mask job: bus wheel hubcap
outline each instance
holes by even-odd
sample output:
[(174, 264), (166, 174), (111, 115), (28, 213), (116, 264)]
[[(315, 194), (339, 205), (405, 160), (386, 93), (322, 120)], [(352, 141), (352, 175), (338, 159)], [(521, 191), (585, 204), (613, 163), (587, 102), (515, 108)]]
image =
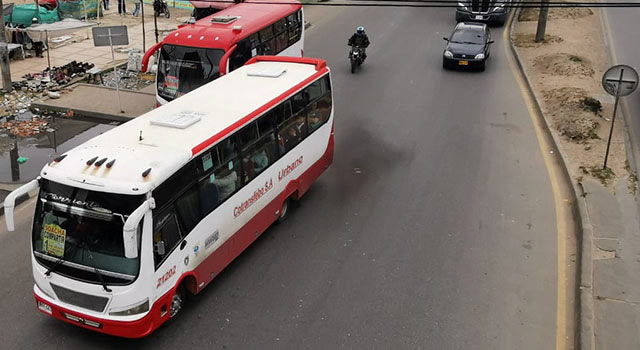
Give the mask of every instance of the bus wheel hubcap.
[(183, 301), (183, 297), (178, 293), (175, 293), (172, 299), (170, 313), (170, 317), (173, 317), (181, 310)]

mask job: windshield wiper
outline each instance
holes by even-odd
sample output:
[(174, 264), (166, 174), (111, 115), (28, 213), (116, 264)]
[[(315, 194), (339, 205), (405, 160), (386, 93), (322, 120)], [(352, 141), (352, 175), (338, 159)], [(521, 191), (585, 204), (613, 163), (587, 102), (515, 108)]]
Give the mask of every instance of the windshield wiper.
[[(94, 270), (99, 280), (103, 287), (103, 288), (106, 292), (110, 292), (112, 291), (107, 285), (103, 278), (102, 274), (100, 273), (99, 269), (92, 264), (91, 266)], [(83, 241), (82, 246), (83, 244), (83, 247), (87, 252), (91, 261), (94, 262), (94, 259), (91, 251), (87, 244)]]
[[(61, 265), (67, 260), (63, 259), (65, 254), (63, 250), (63, 255), (56, 261), (55, 261), (53, 265), (49, 267), (47, 271), (45, 272), (45, 276), (49, 277), (52, 272), (53, 272)], [(78, 245), (74, 244), (72, 244), (72, 248), (68, 251), (70, 255), (72, 251), (75, 255), (75, 251), (77, 250)]]

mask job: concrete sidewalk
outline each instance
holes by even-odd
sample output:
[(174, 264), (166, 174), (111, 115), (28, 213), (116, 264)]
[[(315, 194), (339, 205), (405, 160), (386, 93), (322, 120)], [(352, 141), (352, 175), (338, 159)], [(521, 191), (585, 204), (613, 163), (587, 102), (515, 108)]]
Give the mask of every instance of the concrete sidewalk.
[(32, 103), (32, 107), (36, 107), (45, 110), (51, 110), (63, 113), (71, 113), (79, 116), (124, 122), (143, 114), (155, 108), (156, 102), (154, 86), (150, 85), (151, 91), (143, 91), (148, 89), (144, 89), (140, 91), (120, 90), (120, 102), (123, 110), (119, 110), (118, 95), (116, 89), (107, 87), (81, 83), (70, 87), (74, 90), (68, 93), (63, 93), (59, 99), (52, 99), (47, 97)]
[(625, 181), (618, 182), (614, 193), (597, 182), (591, 180), (583, 182), (584, 192), (581, 205), (583, 217), (583, 251), (581, 285), (583, 320), (581, 330), (582, 349), (640, 349), (640, 263), (640, 213), (636, 194), (630, 192)]

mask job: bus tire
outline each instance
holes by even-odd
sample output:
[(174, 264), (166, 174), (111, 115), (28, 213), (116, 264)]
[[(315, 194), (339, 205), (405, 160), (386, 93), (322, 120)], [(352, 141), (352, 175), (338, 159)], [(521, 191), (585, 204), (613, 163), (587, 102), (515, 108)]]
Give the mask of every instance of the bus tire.
[(280, 212), (280, 214), (277, 220), (277, 223), (281, 223), (281, 222), (285, 221), (289, 214), (290, 208), (291, 210), (291, 200), (289, 196), (283, 203)]
[(186, 303), (186, 297), (187, 297), (185, 288), (181, 283), (176, 290), (174, 294), (171, 299), (170, 312), (170, 319), (175, 319), (179, 315), (181, 311), (184, 307)]

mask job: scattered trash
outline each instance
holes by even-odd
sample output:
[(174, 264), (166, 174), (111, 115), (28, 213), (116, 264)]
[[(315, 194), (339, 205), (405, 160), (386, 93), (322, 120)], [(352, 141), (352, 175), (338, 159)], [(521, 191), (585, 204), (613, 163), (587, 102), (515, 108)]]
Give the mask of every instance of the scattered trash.
[(26, 157), (20, 156), (22, 157), (18, 157), (17, 161), (19, 164), (23, 164), (23, 163), (27, 162), (28, 158)]
[(57, 99), (61, 97), (60, 93), (58, 92), (50, 91), (48, 94), (49, 97), (53, 99)]
[[(118, 69), (117, 73), (119, 77), (119, 88), (129, 90), (139, 90), (151, 85), (155, 82), (155, 75), (144, 73), (120, 69)], [(102, 74), (102, 83), (98, 85), (114, 88), (116, 87), (116, 77), (113, 71), (110, 71)]]
[(46, 129), (48, 122), (45, 120), (37, 118), (33, 118), (32, 120), (13, 120), (5, 122), (0, 123), (0, 131), (5, 131), (15, 136), (26, 137), (33, 136), (38, 134), (42, 131)]

